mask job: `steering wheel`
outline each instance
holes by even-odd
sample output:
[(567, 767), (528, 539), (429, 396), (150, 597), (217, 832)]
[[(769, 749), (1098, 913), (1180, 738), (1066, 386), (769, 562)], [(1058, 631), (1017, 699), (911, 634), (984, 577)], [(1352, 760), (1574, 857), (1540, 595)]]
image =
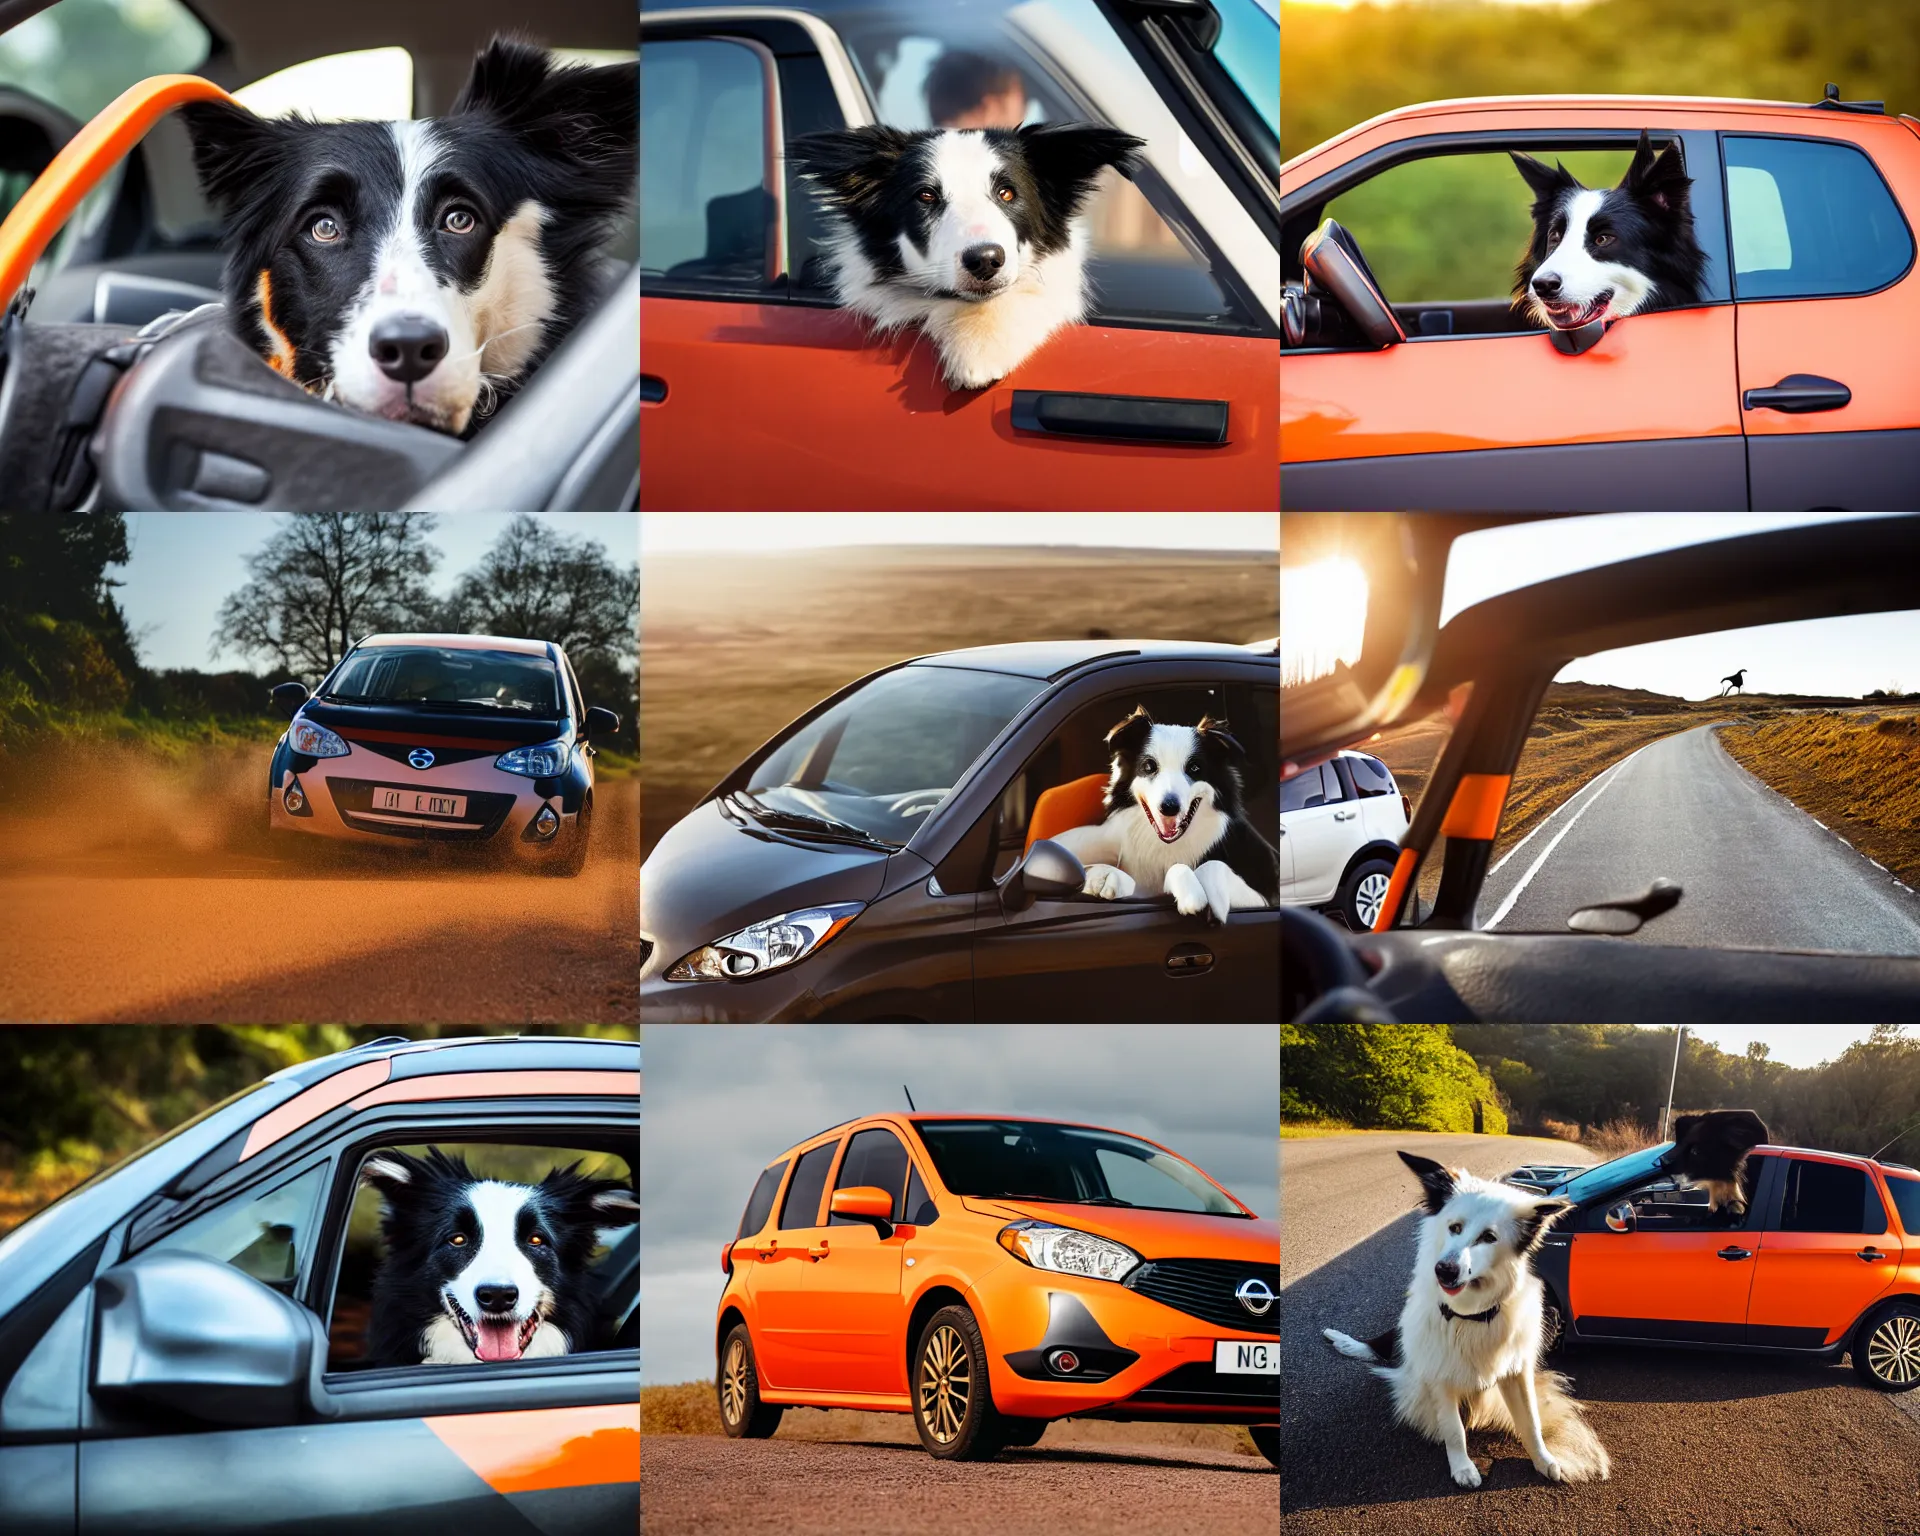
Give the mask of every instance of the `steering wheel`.
[(1377, 1023), (1398, 1022), (1367, 988), (1367, 975), (1341, 928), (1319, 914), (1301, 907), (1280, 907), (1280, 941), (1283, 972), (1295, 980), (1295, 989), (1313, 999), (1291, 1022), (1304, 1023)]
[(1301, 244), (1301, 262), (1312, 284), (1331, 296), (1375, 349), (1406, 341), (1405, 330), (1385, 298), (1354, 238), (1337, 222), (1328, 218)]

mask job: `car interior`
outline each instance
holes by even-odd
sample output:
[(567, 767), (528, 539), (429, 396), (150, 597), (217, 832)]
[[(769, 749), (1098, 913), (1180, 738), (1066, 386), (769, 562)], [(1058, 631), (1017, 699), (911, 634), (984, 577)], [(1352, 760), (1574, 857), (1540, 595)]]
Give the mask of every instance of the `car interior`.
[[(1477, 926), (1504, 794), (1550, 680), (1575, 658), (1687, 636), (1821, 618), (1909, 611), (1920, 548), (1920, 517), (1905, 515), (1781, 528), (1700, 543), (1557, 577), (1477, 602), (1438, 627), (1438, 600), (1447, 547), (1460, 535), (1498, 518), (1409, 513), (1371, 519), (1375, 583), (1360, 660), (1286, 687), (1281, 770), (1288, 777), (1398, 720), (1415, 720), (1453, 705), (1458, 716), (1416, 805), (1377, 932), (1352, 935), (1311, 910), (1282, 907), (1282, 1018), (1296, 1021), (1757, 1023), (1779, 1021), (1875, 1022), (1920, 1020), (1920, 957), (1662, 944), (1657, 915), (1676, 903), (1640, 902), (1647, 933), (1568, 919), (1569, 933), (1484, 931)], [(1316, 513), (1283, 521), (1283, 562), (1315, 549)], [(1413, 882), (1428, 859), (1441, 871), (1432, 910), (1411, 923)], [(1636, 901), (1628, 891), (1600, 888), (1591, 893), (1595, 904)]]
[[(184, 128), (164, 115), (93, 190), (35, 266), (26, 316), (0, 330), (0, 481), (14, 507), (325, 510), (402, 507), (627, 509), (637, 504), (637, 226), (631, 218), (606, 247), (607, 298), (473, 441), (361, 415), (308, 394), (275, 374), (203, 306), (220, 302), (222, 259), (218, 221), (199, 189)], [(302, 63), (360, 50), (403, 47), (411, 57), (415, 116), (443, 113), (465, 82), (474, 52), (497, 33), (527, 33), (528, 10), (512, 0), (420, 0), (385, 6), (362, 0), (315, 8), (222, 0), (149, 0), (204, 29), (205, 57), (179, 66), (230, 91)], [(0, 184), (13, 200), (82, 126), (18, 81), (0, 90)], [(632, 55), (633, 12), (617, 0), (553, 0), (538, 11), (538, 40), (556, 48)], [(43, 0), (15, 0), (0, 8), (0, 26), (18, 26), (46, 7)]]

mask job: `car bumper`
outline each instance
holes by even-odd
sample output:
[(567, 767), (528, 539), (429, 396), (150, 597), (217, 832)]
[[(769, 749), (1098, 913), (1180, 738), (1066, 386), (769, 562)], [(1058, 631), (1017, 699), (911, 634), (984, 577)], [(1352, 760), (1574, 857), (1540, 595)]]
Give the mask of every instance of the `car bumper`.
[[(405, 842), (467, 843), (486, 846), (535, 863), (561, 855), (575, 834), (582, 797), (568, 792), (558, 780), (529, 778), (500, 771), (487, 758), (416, 772), (390, 759), (355, 749), (345, 757), (322, 759), (303, 769), (289, 763), (274, 777), (268, 796), (270, 831), (388, 847)], [(458, 807), (450, 814), (422, 814), (380, 807), (374, 796), (380, 788), (429, 793)], [(530, 836), (532, 825), (544, 807), (550, 807), (560, 823), (551, 837)], [(296, 778), (305, 798), (305, 814), (289, 811), (286, 791)]]

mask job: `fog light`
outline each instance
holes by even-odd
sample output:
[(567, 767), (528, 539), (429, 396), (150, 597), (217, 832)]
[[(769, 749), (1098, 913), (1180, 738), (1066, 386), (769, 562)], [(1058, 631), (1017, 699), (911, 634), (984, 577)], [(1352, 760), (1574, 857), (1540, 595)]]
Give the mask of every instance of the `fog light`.
[(533, 820), (531, 829), (534, 835), (542, 840), (551, 839), (559, 829), (560, 818), (550, 805), (544, 805)]
[(307, 800), (302, 787), (296, 777), (288, 783), (283, 795), (283, 806), (289, 814), (298, 816), (307, 814)]
[(1080, 1368), (1080, 1362), (1076, 1354), (1071, 1350), (1061, 1349), (1053, 1352), (1049, 1358), (1053, 1369), (1062, 1374), (1073, 1374)]

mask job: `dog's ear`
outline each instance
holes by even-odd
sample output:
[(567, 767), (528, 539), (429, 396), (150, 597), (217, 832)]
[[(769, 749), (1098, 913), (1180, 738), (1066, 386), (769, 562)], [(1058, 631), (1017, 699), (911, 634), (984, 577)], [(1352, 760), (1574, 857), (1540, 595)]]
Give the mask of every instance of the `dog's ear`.
[(1510, 151), (1510, 157), (1535, 198), (1536, 205), (1548, 202), (1560, 191), (1580, 184), (1558, 161), (1551, 169), (1541, 161), (1522, 152)]
[(276, 164), (286, 139), (288, 124), (280, 120), (263, 118), (234, 103), (222, 101), (196, 101), (176, 109), (190, 139), (195, 170), (205, 195), (224, 212), (231, 212)]
[(1620, 185), (1621, 189), (1662, 210), (1673, 211), (1687, 208), (1691, 179), (1685, 174), (1678, 142), (1669, 143), (1656, 155), (1652, 150), (1648, 131), (1642, 130), (1632, 162)]
[(447, 115), (486, 113), (498, 119), (543, 157), (592, 172), (603, 195), (630, 196), (637, 157), (638, 123), (638, 62), (592, 66), (558, 63), (547, 50), (517, 38), (497, 37), (476, 55), (470, 75)]
[(788, 146), (788, 158), (802, 176), (814, 183), (830, 202), (850, 209), (876, 198), (894, 169), (916, 142), (911, 134), (882, 124), (819, 132), (796, 137)]
[(1063, 221), (1077, 215), (1100, 170), (1109, 165), (1131, 180), (1140, 163), (1138, 153), (1147, 141), (1106, 126), (1080, 122), (1022, 126), (1016, 133), (1025, 155), (1036, 172), (1035, 183), (1050, 212)]
[(1108, 732), (1105, 739), (1111, 754), (1117, 756), (1125, 753), (1138, 751), (1145, 743), (1155, 723), (1153, 718), (1143, 706), (1136, 706), (1133, 712)]
[(633, 1190), (622, 1180), (586, 1177), (580, 1174), (576, 1163), (563, 1168), (553, 1168), (537, 1186), (540, 1193), (572, 1222), (589, 1229), (630, 1225), (639, 1220), (639, 1202)]
[(382, 1149), (367, 1159), (361, 1168), (359, 1177), (362, 1183), (377, 1190), (391, 1207), (418, 1196), (434, 1171), (429, 1163), (393, 1149)]
[(1400, 1150), (1397, 1154), (1420, 1181), (1426, 1210), (1430, 1214), (1438, 1214), (1452, 1197), (1455, 1189), (1455, 1172), (1435, 1161)]
[(1548, 1227), (1561, 1216), (1573, 1208), (1572, 1203), (1564, 1200), (1551, 1200), (1535, 1204), (1517, 1217), (1518, 1249), (1523, 1254), (1529, 1254), (1536, 1250), (1544, 1240)]
[(1670, 1129), (1672, 1140), (1677, 1144), (1684, 1141), (1691, 1130), (1702, 1122), (1705, 1117), (1696, 1114), (1680, 1115), (1675, 1118)]
[(1242, 760), (1248, 760), (1249, 756), (1245, 749), (1229, 731), (1226, 720), (1215, 721), (1211, 716), (1204, 716), (1195, 728), (1197, 735), (1221, 744), (1229, 754)]

